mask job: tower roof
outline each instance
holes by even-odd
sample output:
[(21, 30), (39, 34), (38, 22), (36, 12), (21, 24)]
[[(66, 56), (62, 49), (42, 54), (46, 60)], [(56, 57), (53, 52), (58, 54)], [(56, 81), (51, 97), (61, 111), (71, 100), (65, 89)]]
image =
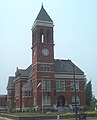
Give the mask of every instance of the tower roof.
[(53, 21), (52, 20), (46, 11), (43, 6), (43, 3), (42, 6), (39, 12), (39, 13), (36, 18), (32, 26), (32, 31), (37, 25), (41, 26), (44, 26), (53, 27)]
[(54, 22), (52, 20), (46, 11), (43, 6), (43, 3), (40, 11), (35, 21), (38, 20), (43, 21)]

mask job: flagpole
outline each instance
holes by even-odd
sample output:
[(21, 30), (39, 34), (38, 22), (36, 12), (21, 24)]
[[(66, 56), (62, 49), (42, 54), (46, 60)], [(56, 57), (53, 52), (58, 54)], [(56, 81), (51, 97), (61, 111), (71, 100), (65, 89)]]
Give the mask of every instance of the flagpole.
[(41, 85), (41, 101), (42, 107), (41, 105), (42, 109), (42, 114), (43, 112), (43, 78), (42, 81), (38, 83), (37, 88)]

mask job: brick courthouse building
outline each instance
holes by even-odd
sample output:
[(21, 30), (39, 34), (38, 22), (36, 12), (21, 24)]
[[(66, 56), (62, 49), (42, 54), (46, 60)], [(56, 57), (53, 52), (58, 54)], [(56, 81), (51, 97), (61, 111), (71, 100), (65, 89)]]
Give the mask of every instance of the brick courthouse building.
[(68, 60), (54, 59), (54, 47), (53, 26), (53, 22), (52, 20), (47, 13), (42, 5), (41, 9), (32, 27), (32, 64), (26, 69), (19, 69), (18, 67), (15, 73), (15, 76), (10, 76), (8, 81), (7, 90), (7, 109), (9, 110), (13, 110), (20, 111), (20, 110), (24, 111), (48, 109), (57, 109), (61, 111), (67, 110), (73, 108), (75, 104), (74, 83), (74, 79), (75, 79), (76, 93), (76, 97), (77, 105), (80, 109), (84, 107), (85, 105), (85, 76), (83, 71), (78, 67), (70, 60)]

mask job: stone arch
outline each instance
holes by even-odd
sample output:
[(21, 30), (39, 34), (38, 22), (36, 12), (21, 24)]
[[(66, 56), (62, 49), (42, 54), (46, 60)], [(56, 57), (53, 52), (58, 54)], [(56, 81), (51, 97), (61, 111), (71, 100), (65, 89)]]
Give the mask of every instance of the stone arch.
[(58, 97), (57, 100), (57, 107), (64, 107), (65, 105), (65, 97), (62, 95)]

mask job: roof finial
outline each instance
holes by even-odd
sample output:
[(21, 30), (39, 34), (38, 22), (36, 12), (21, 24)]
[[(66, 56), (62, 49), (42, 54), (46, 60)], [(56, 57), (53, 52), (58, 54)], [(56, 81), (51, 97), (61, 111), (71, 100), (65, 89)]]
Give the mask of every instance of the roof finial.
[(43, 4), (42, 2), (42, 6), (43, 8)]

